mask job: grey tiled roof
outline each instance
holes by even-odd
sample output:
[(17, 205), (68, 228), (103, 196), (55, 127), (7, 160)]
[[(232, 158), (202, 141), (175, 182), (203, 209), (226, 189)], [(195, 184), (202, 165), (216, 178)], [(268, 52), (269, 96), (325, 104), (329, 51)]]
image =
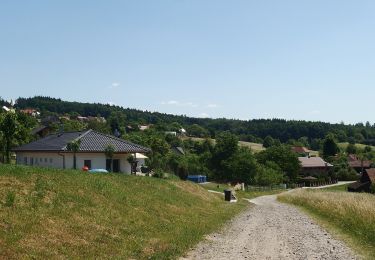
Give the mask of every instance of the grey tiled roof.
[(79, 151), (84, 152), (104, 152), (108, 145), (112, 145), (116, 153), (145, 153), (150, 151), (149, 149), (141, 146), (113, 136), (103, 134), (92, 130), (76, 132), (68, 132), (60, 134), (56, 134), (50, 135), (46, 137), (36, 141), (13, 149), (15, 151), (67, 151), (67, 144), (72, 141), (76, 140), (80, 140), (80, 147)]

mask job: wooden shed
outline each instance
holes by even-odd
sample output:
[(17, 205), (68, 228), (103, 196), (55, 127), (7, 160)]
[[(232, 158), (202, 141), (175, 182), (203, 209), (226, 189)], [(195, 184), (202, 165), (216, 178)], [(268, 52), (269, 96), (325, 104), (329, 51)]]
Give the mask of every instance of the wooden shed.
[(366, 169), (364, 173), (361, 175), (361, 179), (358, 181), (349, 185), (348, 187), (348, 191), (353, 192), (370, 192), (371, 190), (371, 185), (374, 184), (375, 184), (375, 168), (370, 168), (372, 169)]

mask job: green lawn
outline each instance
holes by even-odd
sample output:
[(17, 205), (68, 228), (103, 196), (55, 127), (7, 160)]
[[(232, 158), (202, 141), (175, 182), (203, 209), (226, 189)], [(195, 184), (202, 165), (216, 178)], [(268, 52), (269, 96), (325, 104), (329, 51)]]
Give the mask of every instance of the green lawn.
[(343, 184), (345, 185), (340, 185), (326, 188), (320, 189), (326, 191), (341, 192), (347, 192), (347, 187), (348, 189), (349, 184)]
[(17, 259), (21, 258), (40, 259), (60, 258), (77, 259), (111, 258), (120, 259), (166, 259), (177, 258), (202, 239), (205, 234), (215, 231), (236, 214), (250, 205), (245, 200), (238, 203), (225, 203), (220, 196), (208, 192), (198, 185), (186, 181), (166, 180), (147, 177), (126, 176), (118, 174), (91, 174), (79, 171), (67, 170), (55, 170), (42, 168), (4, 165), (0, 165), (0, 259)]

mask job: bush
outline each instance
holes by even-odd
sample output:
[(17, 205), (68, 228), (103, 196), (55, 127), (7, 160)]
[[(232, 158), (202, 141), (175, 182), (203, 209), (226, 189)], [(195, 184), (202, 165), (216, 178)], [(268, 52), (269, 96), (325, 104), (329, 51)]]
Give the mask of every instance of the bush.
[(284, 178), (283, 173), (279, 170), (270, 167), (264, 166), (263, 167), (259, 167), (254, 179), (254, 184), (262, 186), (274, 185), (282, 183)]
[(159, 178), (165, 179), (164, 178), (166, 177), (166, 173), (160, 169), (156, 169), (153, 175), (152, 176), (152, 177)]
[(355, 171), (351, 169), (347, 169), (343, 168), (341, 170), (340, 168), (336, 174), (336, 175), (339, 181), (354, 181), (358, 180), (358, 177)]

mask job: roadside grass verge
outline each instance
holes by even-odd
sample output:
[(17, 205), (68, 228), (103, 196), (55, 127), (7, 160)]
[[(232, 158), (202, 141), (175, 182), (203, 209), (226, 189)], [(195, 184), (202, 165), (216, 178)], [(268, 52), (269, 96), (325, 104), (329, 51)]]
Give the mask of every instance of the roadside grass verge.
[(225, 203), (221, 197), (210, 193), (198, 185), (186, 181), (166, 180), (147, 177), (139, 177), (116, 174), (91, 174), (80, 171), (51, 169), (9, 165), (0, 165), (0, 259), (17, 259), (21, 258), (42, 259), (48, 258), (89, 259), (105, 258), (128, 259), (173, 259), (182, 255), (202, 239), (205, 235), (218, 229), (227, 221), (249, 205), (246, 201), (235, 203)]
[(374, 259), (375, 253), (375, 196), (370, 194), (364, 194), (344, 192), (315, 190), (298, 190), (296, 191), (279, 195), (278, 199), (283, 202), (293, 204), (305, 210), (321, 223), (326, 228), (339, 236), (348, 242), (357, 253), (369, 259)]

